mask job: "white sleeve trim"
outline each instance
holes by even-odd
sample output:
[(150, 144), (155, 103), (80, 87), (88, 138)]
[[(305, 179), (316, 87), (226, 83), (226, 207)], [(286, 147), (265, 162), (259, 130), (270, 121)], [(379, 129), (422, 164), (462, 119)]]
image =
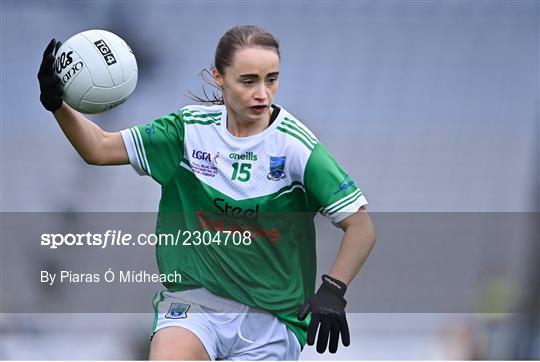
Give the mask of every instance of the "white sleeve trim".
[(133, 138), (132, 131), (129, 129), (125, 129), (120, 132), (122, 136), (124, 143), (129, 159), (130, 163), (136, 172), (140, 175), (148, 175), (148, 173), (143, 169), (141, 161), (139, 158), (135, 142)]
[(369, 204), (366, 198), (363, 194), (359, 194), (361, 195), (353, 201), (342, 208), (338, 209), (330, 214), (328, 214), (323, 211), (322, 214), (330, 219), (333, 224), (337, 227), (339, 227), (338, 223), (355, 213), (363, 206)]

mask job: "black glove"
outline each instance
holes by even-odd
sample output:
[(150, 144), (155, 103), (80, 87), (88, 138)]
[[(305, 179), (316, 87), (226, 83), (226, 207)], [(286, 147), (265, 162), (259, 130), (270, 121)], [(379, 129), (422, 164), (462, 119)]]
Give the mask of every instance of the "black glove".
[(53, 113), (61, 107), (63, 102), (62, 98), (63, 92), (60, 78), (55, 73), (53, 67), (56, 53), (62, 44), (61, 42), (52, 39), (43, 54), (42, 62), (38, 74), (38, 78), (41, 92), (40, 97), (41, 102), (45, 108)]
[(311, 320), (308, 330), (307, 341), (307, 345), (314, 345), (317, 329), (320, 325), (316, 350), (320, 353), (324, 353), (328, 344), (328, 338), (330, 337), (329, 351), (334, 354), (337, 350), (340, 331), (343, 345), (347, 347), (350, 343), (349, 330), (344, 309), (347, 302), (343, 297), (347, 288), (344, 283), (327, 275), (322, 275), (322, 279), (323, 283), (317, 292), (307, 300), (297, 313), (297, 318), (303, 321), (311, 311), (312, 315)]

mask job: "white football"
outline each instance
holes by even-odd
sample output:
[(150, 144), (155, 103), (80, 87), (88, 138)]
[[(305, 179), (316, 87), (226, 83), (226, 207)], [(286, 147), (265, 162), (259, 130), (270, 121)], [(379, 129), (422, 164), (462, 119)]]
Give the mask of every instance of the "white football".
[(93, 114), (105, 112), (125, 102), (134, 90), (137, 82), (138, 70), (135, 57), (131, 49), (124, 40), (112, 33), (104, 30), (89, 30), (74, 35), (61, 45), (57, 53), (54, 65), (54, 71), (60, 78), (64, 94), (63, 98), (66, 103), (77, 111), (88, 114)]

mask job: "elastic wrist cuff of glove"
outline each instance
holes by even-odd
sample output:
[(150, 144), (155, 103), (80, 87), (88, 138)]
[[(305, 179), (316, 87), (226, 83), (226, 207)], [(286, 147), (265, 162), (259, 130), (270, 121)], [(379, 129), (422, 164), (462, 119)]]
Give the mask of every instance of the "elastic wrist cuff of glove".
[(340, 297), (343, 298), (347, 289), (347, 285), (344, 283), (336, 279), (329, 276), (330, 275), (323, 274), (321, 278), (323, 282), (321, 286), (329, 289), (334, 293)]

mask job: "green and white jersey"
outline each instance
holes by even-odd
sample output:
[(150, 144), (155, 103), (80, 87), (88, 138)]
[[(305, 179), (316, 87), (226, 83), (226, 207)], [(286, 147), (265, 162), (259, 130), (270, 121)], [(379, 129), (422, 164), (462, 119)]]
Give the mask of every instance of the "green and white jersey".
[[(273, 312), (296, 334), (302, 346), (306, 343), (308, 320), (301, 322), (296, 319), (296, 312), (306, 299), (314, 293), (317, 274), (314, 217), (318, 211), (336, 224), (352, 214), (368, 202), (362, 192), (342, 169), (308, 128), (283, 108), (270, 126), (258, 134), (247, 137), (235, 137), (226, 128), (226, 107), (192, 105), (141, 126), (134, 127), (121, 132), (131, 164), (139, 174), (150, 176), (162, 186), (156, 232), (178, 235), (178, 230), (192, 232), (191, 240), (185, 241), (189, 233), (184, 233), (176, 245), (157, 245), (156, 253), (159, 270), (163, 274), (181, 273), (182, 283), (163, 283), (168, 290), (175, 291), (204, 287), (214, 294)], [(240, 242), (238, 237), (226, 239), (226, 231), (252, 236)], [(196, 240), (195, 231), (210, 233), (214, 239)]]

